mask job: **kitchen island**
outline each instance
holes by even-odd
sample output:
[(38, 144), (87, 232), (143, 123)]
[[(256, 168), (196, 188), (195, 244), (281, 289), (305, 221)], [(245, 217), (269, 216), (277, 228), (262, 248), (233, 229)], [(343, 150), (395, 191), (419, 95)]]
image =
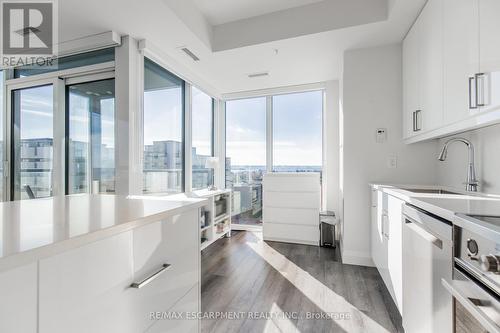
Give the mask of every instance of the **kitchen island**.
[(207, 203), (204, 199), (187, 198), (172, 200), (149, 197), (130, 197), (110, 195), (73, 195), (41, 199), (0, 203), (0, 332), (132, 332), (177, 330), (198, 332), (198, 320), (167, 320), (151, 314), (170, 311), (199, 312), (200, 294), (199, 209)]

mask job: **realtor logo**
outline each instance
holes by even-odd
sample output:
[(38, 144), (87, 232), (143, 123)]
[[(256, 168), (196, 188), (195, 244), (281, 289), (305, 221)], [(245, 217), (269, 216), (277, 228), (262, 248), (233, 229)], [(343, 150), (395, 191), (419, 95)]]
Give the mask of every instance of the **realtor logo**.
[(1, 1), (2, 35), (2, 65), (5, 66), (13, 65), (11, 61), (15, 61), (15, 65), (31, 63), (36, 63), (40, 64), (42, 60), (46, 61), (56, 55), (55, 49), (57, 44), (56, 35), (56, 5), (55, 1), (47, 0), (26, 2), (22, 1), (5, 0)]

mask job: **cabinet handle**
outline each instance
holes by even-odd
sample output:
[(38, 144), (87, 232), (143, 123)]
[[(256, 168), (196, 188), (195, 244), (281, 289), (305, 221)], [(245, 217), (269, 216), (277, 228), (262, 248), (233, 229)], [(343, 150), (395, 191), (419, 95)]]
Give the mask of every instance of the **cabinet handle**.
[(148, 277), (144, 279), (139, 282), (135, 282), (130, 285), (131, 288), (139, 289), (145, 286), (157, 278), (168, 269), (172, 266), (169, 264), (163, 264), (161, 268), (157, 271)]
[(389, 239), (389, 232), (386, 230), (389, 229), (389, 217), (387, 213), (383, 213), (382, 216), (382, 236), (386, 238), (387, 239)]
[[(476, 100), (476, 104), (478, 107), (482, 107), (486, 105), (485, 103), (484, 92), (484, 80), (485, 74), (483, 73), (478, 73), (476, 74), (475, 75), (475, 81)], [(481, 83), (480, 85), (478, 84)]]
[(415, 223), (415, 222), (411, 220), (406, 215), (406, 218), (405, 225), (410, 229), (432, 244), (440, 249), (443, 249), (443, 241), (427, 230), (422, 227), (419, 223)]
[[(477, 86), (476, 82), (475, 77), (469, 77), (469, 109), (476, 109), (478, 108), (477, 101)], [(473, 93), (472, 88), (473, 80), (475, 85), (476, 83), (476, 89), (475, 100), (474, 98), (475, 103), (473, 105), (472, 95)]]
[(421, 110), (417, 110), (413, 112), (413, 131), (416, 132), (421, 130), (420, 123), (420, 118)]

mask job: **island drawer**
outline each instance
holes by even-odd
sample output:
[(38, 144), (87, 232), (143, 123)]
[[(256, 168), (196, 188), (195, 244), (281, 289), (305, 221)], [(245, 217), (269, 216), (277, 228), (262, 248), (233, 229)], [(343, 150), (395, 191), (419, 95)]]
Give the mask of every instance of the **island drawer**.
[(175, 216), (165, 221), (151, 224), (134, 230), (133, 236), (134, 260), (134, 282), (138, 283), (153, 276), (153, 280), (140, 289), (135, 289), (132, 302), (135, 313), (140, 313), (145, 320), (150, 320), (150, 312), (167, 311), (195, 285), (199, 282), (200, 276), (199, 226), (197, 211), (191, 211), (184, 214)]
[(76, 332), (114, 332), (129, 333), (143, 332), (153, 324), (152, 312), (167, 311), (199, 282), (199, 234), (198, 209), (187, 212), (122, 233), (40, 261), (39, 266), (39, 301), (39, 333)]

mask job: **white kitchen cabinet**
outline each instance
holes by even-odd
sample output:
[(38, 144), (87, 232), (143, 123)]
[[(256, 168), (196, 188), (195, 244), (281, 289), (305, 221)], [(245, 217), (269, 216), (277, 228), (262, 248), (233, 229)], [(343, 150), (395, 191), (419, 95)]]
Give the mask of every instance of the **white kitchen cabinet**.
[(403, 43), (402, 51), (403, 53), (403, 75), (404, 79), (403, 92), (403, 107), (404, 111), (403, 118), (403, 132), (404, 138), (410, 137), (421, 129), (421, 125), (415, 123), (421, 115), (417, 113), (420, 112), (419, 94), (419, 26), (414, 26), (414, 28), (410, 30)]
[(426, 131), (434, 129), (443, 124), (443, 23), (442, 18), (443, 8), (443, 0), (429, 0), (416, 23), (420, 35), (419, 40), (419, 95), (420, 107), (422, 114), (422, 131)]
[(190, 212), (175, 216), (165, 221), (153, 223), (133, 230), (133, 244), (134, 282), (140, 281), (160, 270), (164, 264), (171, 265), (154, 280), (142, 288), (132, 290), (132, 301), (133, 313), (142, 315), (142, 320), (147, 324), (150, 320), (149, 316), (151, 312), (166, 311), (198, 283), (200, 274), (199, 262), (200, 257), (199, 244), (199, 226), (197, 209)]
[(404, 136), (406, 144), (436, 138), (444, 137), (469, 130), (500, 123), (500, 45), (498, 37), (500, 33), (500, 21), (497, 16), (500, 11), (500, 0), (429, 0), (403, 42), (403, 90), (404, 94), (403, 115)]
[(28, 265), (19, 267), (5, 272), (0, 273), (0, 332), (19, 333), (37, 333), (37, 264), (33, 263)]
[[(151, 312), (167, 311), (199, 283), (200, 276), (199, 225), (199, 213), (196, 209), (122, 233), (40, 261), (39, 266), (39, 312), (39, 333), (78, 332), (111, 332), (132, 333), (145, 331), (152, 325)], [(134, 289), (133, 283), (137, 284)]]
[(372, 259), (375, 265), (381, 273), (387, 275), (387, 266), (388, 235), (386, 235), (384, 231), (387, 227), (386, 219), (387, 213), (386, 208), (384, 208), (384, 197), (386, 200), (387, 195), (382, 192), (372, 188), (372, 208), (371, 239), (371, 249)]
[(132, 232), (127, 232), (39, 261), (39, 333), (94, 332), (137, 332), (148, 327), (137, 327), (136, 316), (131, 310), (130, 303), (130, 296), (135, 290), (128, 289), (133, 276), (133, 263)]
[(403, 42), (403, 104), (404, 113), (403, 117), (404, 137), (409, 138), (437, 128), (443, 124), (443, 21), (442, 17), (443, 7), (443, 0), (429, 0), (422, 12)]
[(405, 202), (398, 198), (389, 195), (387, 206), (389, 231), (388, 252), (387, 250), (388, 256), (387, 262), (391, 288), (391, 294), (400, 312), (402, 312), (403, 301), (402, 298), (402, 238), (403, 217), (402, 213)]
[(156, 323), (151, 326), (147, 331), (147, 333), (176, 333), (180, 332), (185, 333), (195, 333), (199, 332), (199, 322), (196, 318), (197, 313), (199, 313), (198, 305), (199, 303), (199, 286), (196, 285), (166, 313), (170, 315), (179, 316), (179, 319), (175, 319), (159, 318)]
[(478, 0), (444, 0), (443, 22), (444, 78), (444, 123), (451, 124), (466, 119), (473, 113), (476, 107), (475, 92), (475, 74), (480, 72), (479, 65), (479, 23)]
[(372, 214), (371, 237), (371, 244), (372, 258), (389, 292), (400, 312), (402, 312), (402, 209), (405, 202), (380, 190), (372, 189)]
[(500, 11), (500, 1), (496, 0), (479, 0), (479, 46), (480, 68), (479, 73), (483, 73), (478, 78), (479, 93), (478, 94), (478, 104), (485, 104), (479, 111), (492, 111), (500, 109), (500, 38), (500, 21), (499, 17)]

